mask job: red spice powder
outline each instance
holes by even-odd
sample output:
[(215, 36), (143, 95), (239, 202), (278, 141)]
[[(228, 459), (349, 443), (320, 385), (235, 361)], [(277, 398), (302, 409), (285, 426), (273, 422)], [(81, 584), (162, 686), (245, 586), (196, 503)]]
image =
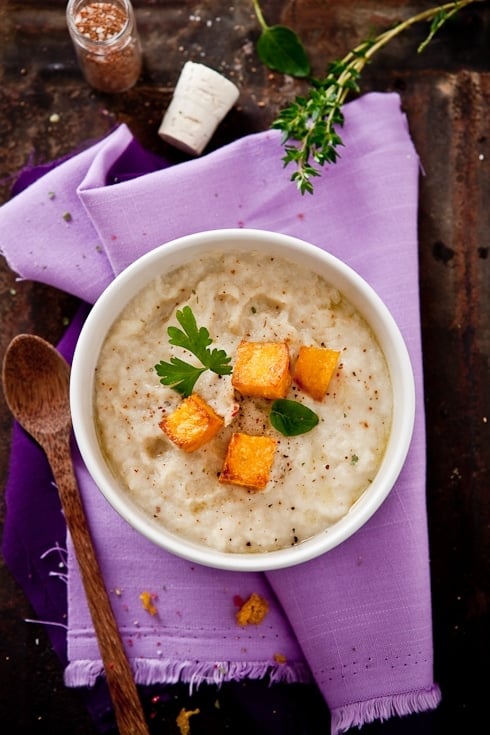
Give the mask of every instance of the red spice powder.
[(128, 13), (121, 4), (110, 2), (91, 2), (77, 10), (72, 22), (78, 34), (78, 38), (73, 37), (80, 65), (89, 84), (100, 91), (113, 93), (127, 90), (136, 83), (142, 68), (141, 49), (131, 6)]
[(75, 24), (79, 33), (93, 41), (106, 41), (117, 35), (123, 28), (127, 20), (125, 13), (121, 8), (109, 2), (93, 2), (80, 9), (75, 19)]

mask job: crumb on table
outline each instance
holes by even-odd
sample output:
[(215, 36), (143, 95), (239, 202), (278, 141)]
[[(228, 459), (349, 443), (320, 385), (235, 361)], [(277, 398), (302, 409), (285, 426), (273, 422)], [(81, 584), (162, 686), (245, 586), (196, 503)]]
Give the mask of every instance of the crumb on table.
[(179, 713), (176, 719), (176, 723), (179, 729), (181, 735), (190, 735), (190, 723), (189, 721), (191, 716), (201, 713), (199, 709), (191, 710), (187, 710), (184, 708), (182, 708)]

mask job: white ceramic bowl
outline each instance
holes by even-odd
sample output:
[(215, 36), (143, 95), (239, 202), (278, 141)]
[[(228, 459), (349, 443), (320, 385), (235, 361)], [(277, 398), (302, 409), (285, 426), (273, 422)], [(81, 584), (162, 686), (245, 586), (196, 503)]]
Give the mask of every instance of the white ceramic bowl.
[[(331, 550), (355, 533), (376, 511), (390, 492), (404, 464), (412, 435), (415, 409), (415, 395), (412, 369), (405, 343), (391, 314), (372, 288), (352, 269), (335, 257), (304, 241), (280, 234), (250, 229), (233, 229), (202, 232), (169, 242), (142, 256), (117, 277), (102, 294), (89, 314), (78, 341), (72, 365), (70, 395), (74, 432), (82, 457), (94, 481), (114, 509), (135, 529), (156, 544), (181, 557), (212, 567), (242, 571), (270, 570), (299, 564)], [(393, 416), (390, 437), (379, 471), (369, 487), (343, 518), (326, 530), (301, 543), (284, 549), (260, 553), (226, 553), (196, 544), (167, 531), (134, 503), (107, 466), (99, 445), (94, 422), (93, 396), (94, 376), (100, 350), (109, 329), (125, 305), (150, 281), (158, 275), (169, 271), (207, 251), (218, 249), (225, 251), (254, 249), (268, 255), (280, 255), (318, 273), (341, 291), (362, 314), (374, 332), (387, 360), (393, 388)]]

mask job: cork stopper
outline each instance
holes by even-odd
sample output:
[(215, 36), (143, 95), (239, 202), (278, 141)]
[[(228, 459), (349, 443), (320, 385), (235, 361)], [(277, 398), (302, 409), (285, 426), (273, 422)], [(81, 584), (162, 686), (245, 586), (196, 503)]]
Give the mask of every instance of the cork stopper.
[(217, 127), (238, 99), (239, 91), (235, 84), (216, 71), (202, 64), (189, 61), (185, 63), (175, 88), (173, 97), (163, 119), (158, 132), (161, 138), (173, 146), (192, 155), (200, 155), (213, 135)]

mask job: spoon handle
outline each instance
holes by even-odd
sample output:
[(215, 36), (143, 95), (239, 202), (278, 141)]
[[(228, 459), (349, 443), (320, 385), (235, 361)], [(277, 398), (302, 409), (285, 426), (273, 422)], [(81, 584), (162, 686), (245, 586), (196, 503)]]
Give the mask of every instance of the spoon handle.
[(58, 490), (67, 526), (70, 533), (79, 567), (102, 659), (120, 735), (149, 735), (149, 731), (129, 662), (127, 658), (96, 555), (73, 468), (70, 451), (69, 437), (63, 432), (52, 435), (45, 448)]

